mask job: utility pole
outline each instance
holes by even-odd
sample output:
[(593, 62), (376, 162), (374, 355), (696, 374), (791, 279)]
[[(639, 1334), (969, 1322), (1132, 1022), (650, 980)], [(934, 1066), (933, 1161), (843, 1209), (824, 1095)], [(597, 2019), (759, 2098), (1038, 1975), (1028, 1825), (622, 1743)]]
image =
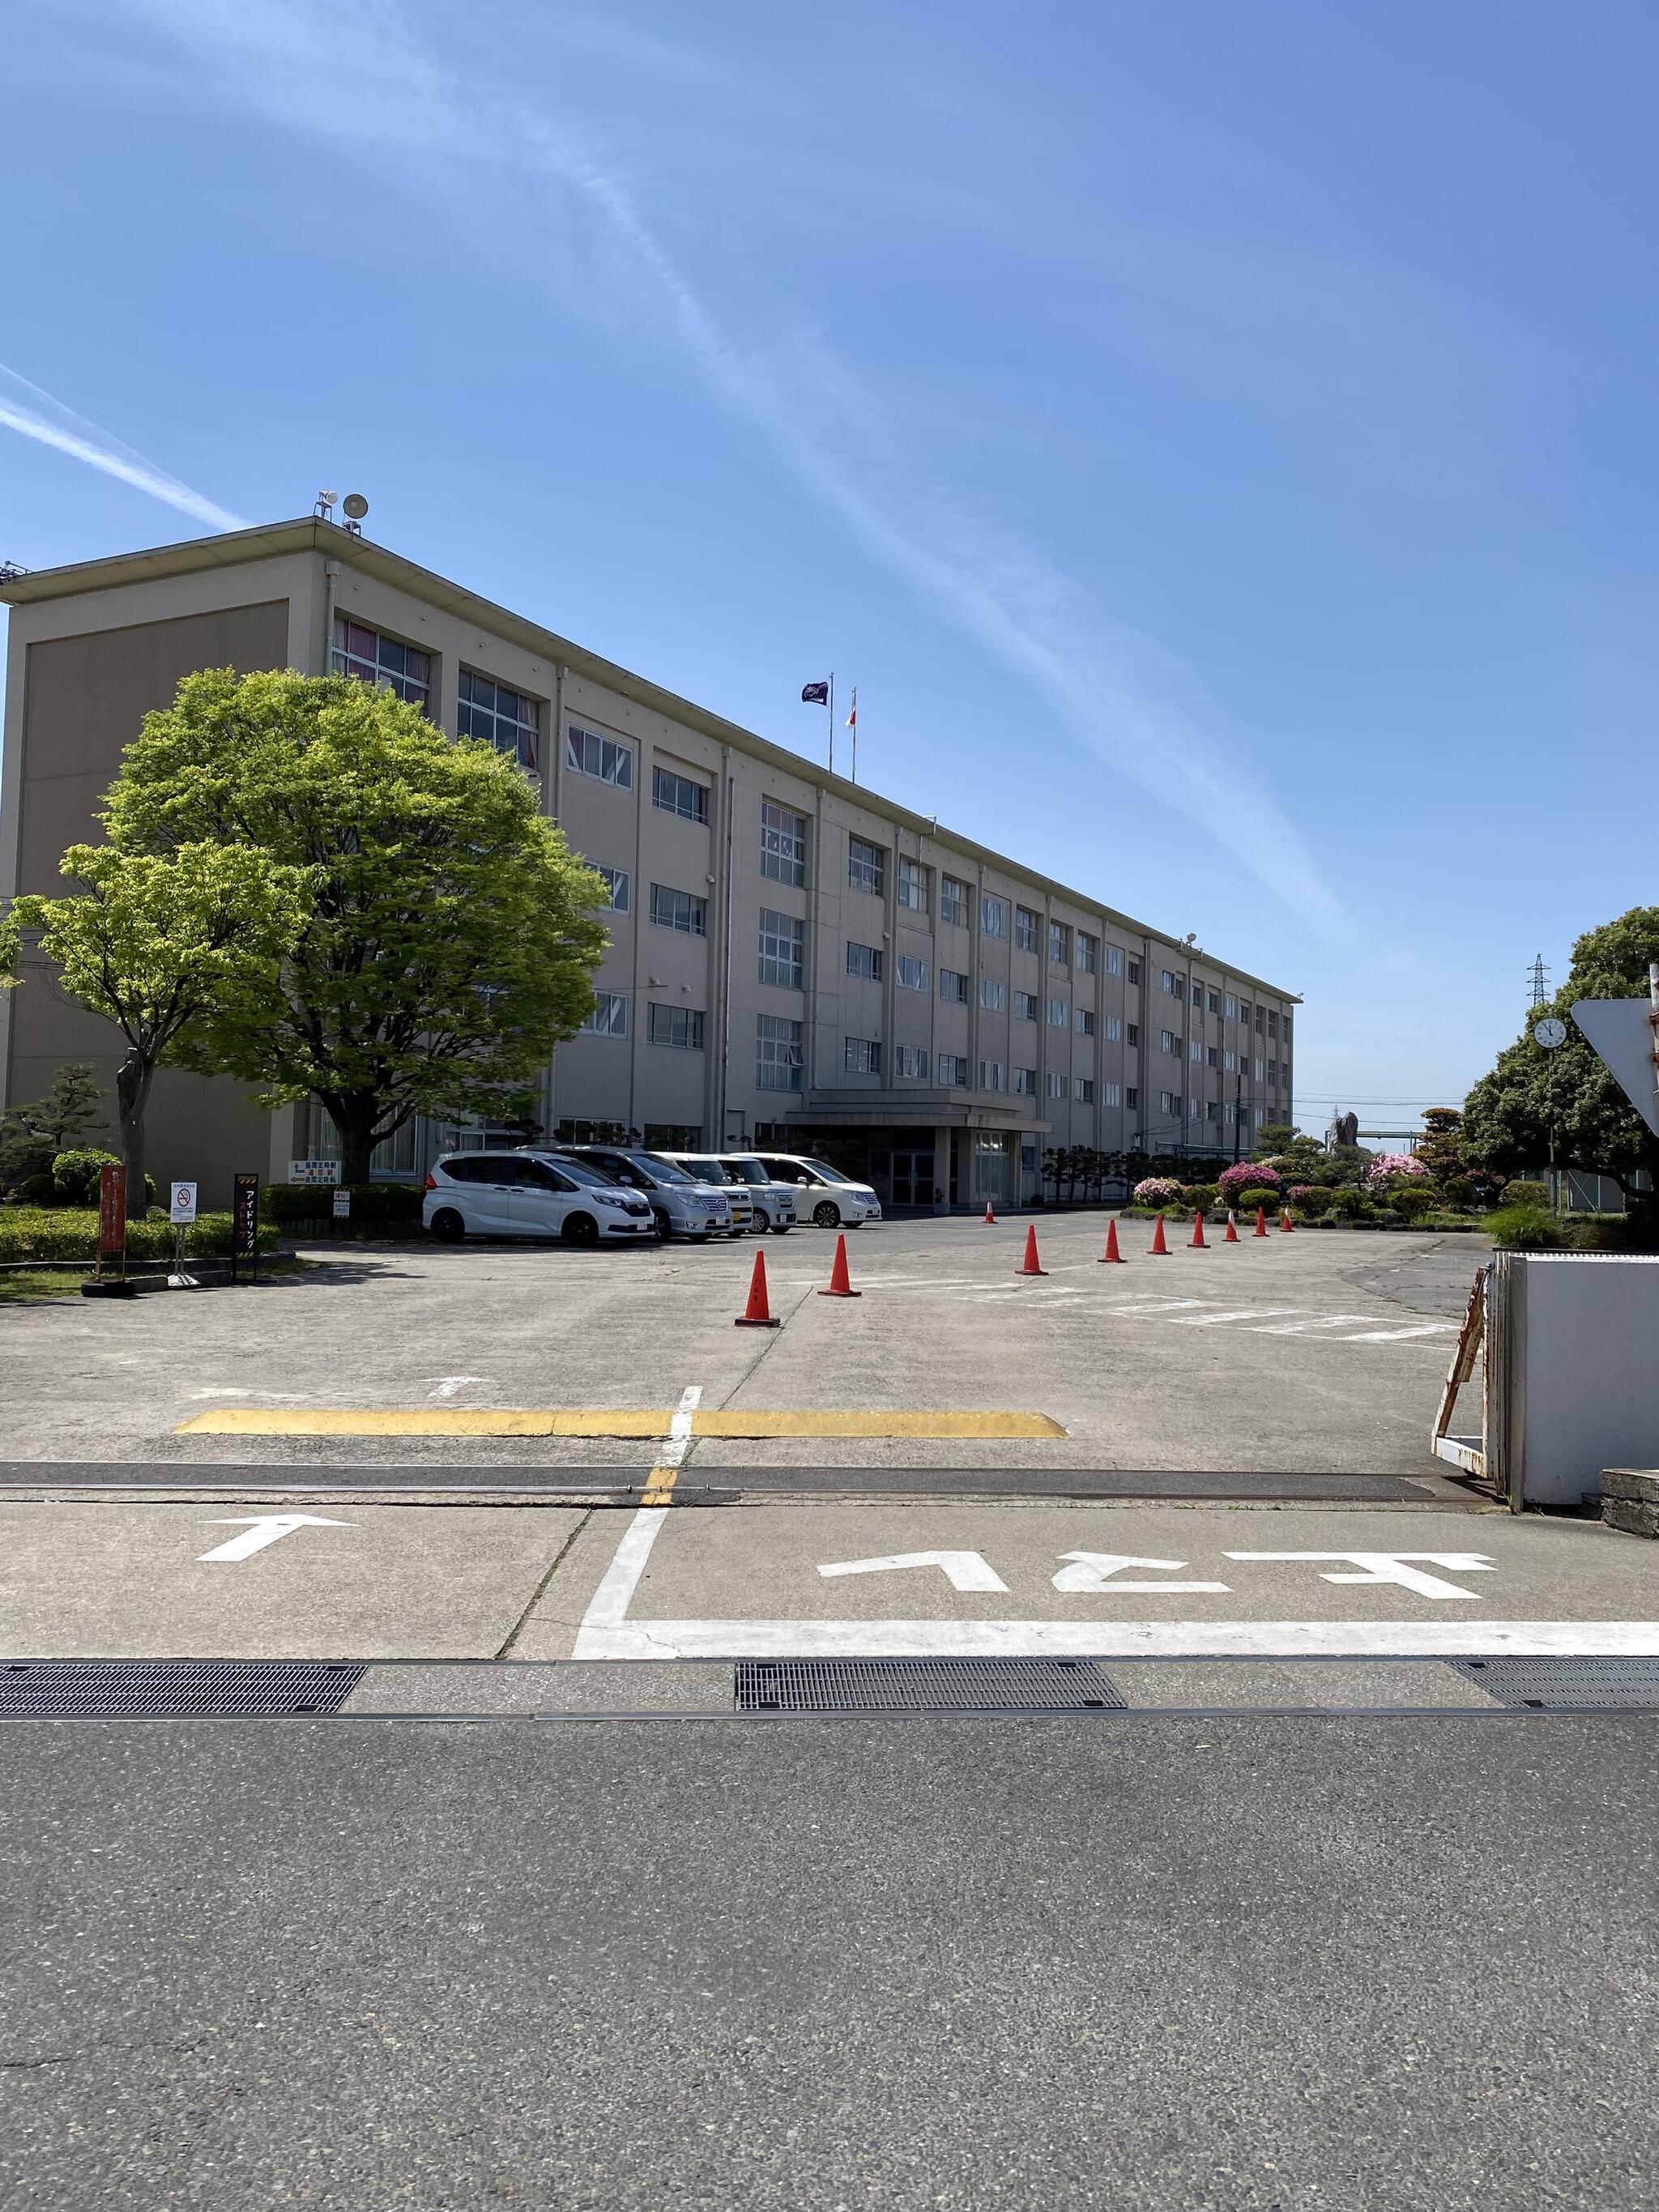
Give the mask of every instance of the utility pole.
[(1547, 1005), (1549, 994), (1547, 987), (1548, 970), (1540, 952), (1527, 972), (1530, 993), (1530, 1005), (1535, 1009)]

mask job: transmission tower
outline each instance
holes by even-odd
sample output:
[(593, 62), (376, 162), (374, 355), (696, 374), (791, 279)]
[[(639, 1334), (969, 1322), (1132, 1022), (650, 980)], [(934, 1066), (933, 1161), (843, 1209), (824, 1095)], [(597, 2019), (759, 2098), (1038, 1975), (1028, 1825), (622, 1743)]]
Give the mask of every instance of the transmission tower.
[(1527, 971), (1530, 990), (1530, 1002), (1533, 1008), (1541, 1007), (1548, 1002), (1548, 971), (1540, 952)]

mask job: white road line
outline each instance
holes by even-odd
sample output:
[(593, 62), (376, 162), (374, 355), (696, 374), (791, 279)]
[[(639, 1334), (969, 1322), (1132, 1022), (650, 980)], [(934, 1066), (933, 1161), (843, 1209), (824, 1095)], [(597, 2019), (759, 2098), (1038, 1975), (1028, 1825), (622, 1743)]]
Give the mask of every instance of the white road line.
[(1353, 1328), (1377, 1317), (1339, 1314), (1334, 1316), (1316, 1316), (1304, 1320), (1252, 1329), (1249, 1332), (1281, 1335), (1307, 1334), (1322, 1331)]
[(943, 1572), (953, 1588), (960, 1591), (1006, 1593), (1008, 1587), (978, 1552), (958, 1550), (934, 1550), (818, 1565), (817, 1571), (823, 1578), (933, 1567)]
[(842, 1621), (681, 1620), (584, 1626), (574, 1656), (586, 1659), (872, 1656), (910, 1657), (1061, 1655), (1098, 1657), (1267, 1657), (1659, 1656), (1659, 1621), (1308, 1621), (1087, 1623), (1018, 1620), (958, 1623), (934, 1620)]
[(245, 1532), (198, 1557), (198, 1563), (235, 1563), (249, 1558), (302, 1527), (349, 1528), (354, 1525), (301, 1512), (263, 1516), (222, 1516), (207, 1525), (241, 1526)]
[[(573, 1648), (574, 1659), (606, 1656), (592, 1647), (591, 1638), (628, 1632), (621, 1628), (664, 1520), (671, 1509), (662, 1506), (641, 1506), (630, 1522), (584, 1616)], [(670, 1436), (656, 1456), (655, 1466), (678, 1468), (690, 1444), (692, 1416), (701, 1400), (702, 1386), (686, 1388), (671, 1422)]]
[(1208, 1327), (1266, 1318), (1276, 1315), (1296, 1314), (1302, 1309), (1252, 1309), (1227, 1311), (1212, 1315), (1183, 1316), (1177, 1318), (1171, 1324), (1176, 1326)]
[(1340, 1340), (1355, 1342), (1390, 1342), (1435, 1334), (1456, 1332), (1457, 1324), (1447, 1321), (1403, 1328), (1368, 1332), (1342, 1337)]
[(1187, 1308), (1204, 1308), (1206, 1302), (1198, 1299), (1152, 1299), (1115, 1302), (1110, 1310), (1132, 1317), (1154, 1318)]

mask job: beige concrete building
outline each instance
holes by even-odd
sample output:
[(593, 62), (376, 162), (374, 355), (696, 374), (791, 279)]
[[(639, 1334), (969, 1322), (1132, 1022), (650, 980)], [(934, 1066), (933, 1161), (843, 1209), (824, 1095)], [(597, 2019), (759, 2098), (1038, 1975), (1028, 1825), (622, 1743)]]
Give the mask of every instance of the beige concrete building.
[[(145, 711), (168, 702), (179, 677), (202, 665), (349, 672), (392, 684), (452, 732), (486, 735), (521, 758), (572, 843), (611, 881), (611, 938), (591, 1024), (556, 1053), (545, 1080), (546, 1126), (569, 1134), (620, 1126), (653, 1143), (815, 1148), (863, 1165), (890, 1204), (945, 1207), (1030, 1196), (1048, 1146), (1233, 1152), (1291, 1112), (1293, 995), (852, 783), (325, 520), (311, 518), (8, 579), (0, 590), (11, 609), (0, 802), (0, 896), (57, 890), (64, 846), (96, 835), (93, 814)], [(195, 1176), (207, 1203), (223, 1204), (237, 1169), (284, 1179), (289, 1162), (328, 1146), (318, 1109), (260, 1111), (240, 1083), (167, 1073), (158, 1079), (150, 1116), (150, 1158), (156, 1177)], [(0, 1093), (10, 1103), (40, 1095), (65, 1059), (89, 1059), (112, 1079), (114, 1033), (64, 997), (43, 959), (28, 955), (23, 987), (0, 1000)], [(414, 1174), (458, 1132), (417, 1126), (385, 1148), (384, 1173)]]

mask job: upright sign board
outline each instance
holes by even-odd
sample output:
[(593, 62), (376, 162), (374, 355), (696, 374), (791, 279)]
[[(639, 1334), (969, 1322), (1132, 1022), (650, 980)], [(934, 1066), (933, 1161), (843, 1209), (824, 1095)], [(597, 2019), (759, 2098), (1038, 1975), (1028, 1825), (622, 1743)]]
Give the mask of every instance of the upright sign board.
[(234, 1285), (238, 1279), (239, 1262), (245, 1258), (252, 1262), (252, 1279), (258, 1281), (258, 1176), (254, 1173), (237, 1173), (234, 1178), (231, 1279)]
[(1571, 1010), (1576, 1023), (1651, 1131), (1659, 1135), (1659, 1090), (1656, 1086), (1656, 1044), (1659, 1040), (1659, 982), (1650, 987), (1650, 1000), (1601, 1000), (1576, 1001)]
[(288, 1178), (289, 1185), (336, 1185), (341, 1181), (341, 1162), (337, 1159), (290, 1160)]
[(106, 1258), (119, 1261), (124, 1273), (126, 1234), (125, 1168), (118, 1164), (105, 1164), (100, 1170), (100, 1213), (96, 1272), (100, 1277)]
[(349, 1219), (350, 1215), (351, 1194), (349, 1188), (335, 1188), (332, 1198), (332, 1217), (336, 1221)]
[(191, 1224), (197, 1219), (197, 1204), (198, 1185), (194, 1182), (177, 1182), (170, 1185), (169, 1219), (176, 1226)]

